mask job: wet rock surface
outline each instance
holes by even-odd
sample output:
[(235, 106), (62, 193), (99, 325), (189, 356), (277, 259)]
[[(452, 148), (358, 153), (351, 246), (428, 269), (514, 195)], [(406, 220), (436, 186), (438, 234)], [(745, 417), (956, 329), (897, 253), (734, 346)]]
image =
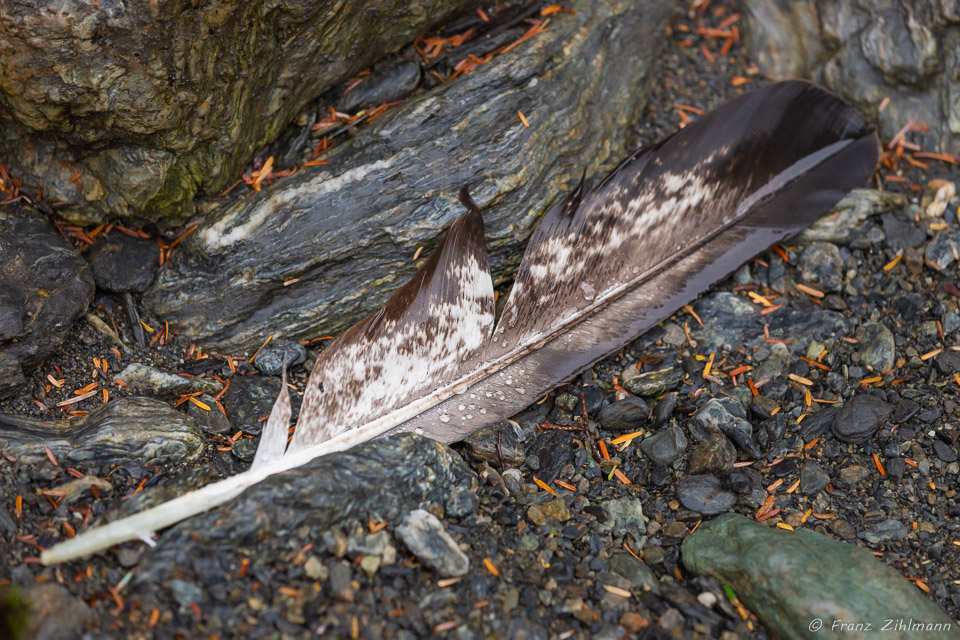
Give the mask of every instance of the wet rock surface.
[[(870, 638), (890, 619), (915, 620), (933, 624), (948, 624), (951, 620), (906, 580), (865, 550), (811, 531), (788, 532), (763, 526), (736, 514), (727, 514), (704, 524), (683, 542), (683, 561), (686, 568), (697, 574), (705, 574), (730, 585), (737, 596), (750, 610), (757, 612), (766, 627), (784, 637), (817, 637), (810, 621), (817, 619), (855, 620), (871, 624), (871, 630), (851, 628), (849, 637)], [(889, 636), (906, 639), (917, 637), (917, 630), (891, 629)], [(949, 629), (943, 637), (953, 637), (953, 631)], [(825, 566), (832, 567), (828, 575), (823, 572)]]
[[(836, 12), (829, 3), (818, 0), (795, 2), (784, 0), (747, 0), (742, 3), (746, 48), (764, 71), (778, 78), (807, 77), (826, 86), (869, 113), (875, 114), (883, 137), (889, 140), (910, 120), (922, 121), (933, 128), (932, 136), (942, 151), (955, 150), (960, 142), (960, 86), (952, 70), (956, 68), (960, 49), (960, 13), (954, 3), (928, 0), (907, 3), (858, 0)], [(879, 110), (880, 102), (887, 98), (886, 108)]]
[(96, 286), (104, 290), (117, 293), (145, 291), (151, 283), (158, 269), (159, 247), (155, 240), (130, 236), (123, 233), (114, 233), (100, 239), (85, 256), (91, 269)]
[(64, 420), (53, 422), (6, 414), (0, 416), (0, 449), (24, 463), (35, 463), (48, 459), (47, 448), (59, 462), (83, 463), (188, 461), (197, 458), (203, 450), (203, 442), (200, 431), (193, 420), (164, 403), (148, 398), (131, 397), (117, 400), (89, 414), (70, 421)]
[[(661, 45), (669, 2), (638, 5), (617, 0), (576, 4), (577, 15), (555, 15), (550, 29), (454, 82), (446, 83), (396, 106), (328, 154), (329, 165), (305, 168), (258, 194), (219, 209), (178, 247), (179, 259), (162, 273), (144, 299), (149, 309), (192, 338), (220, 346), (257, 348), (268, 335), (303, 338), (338, 332), (375, 308), (420, 265), (409, 260), (420, 245), (425, 260), (448, 224), (464, 212), (455, 195), (464, 184), (475, 183), (473, 197), (482, 208), (495, 280), (499, 282), (517, 266), (525, 241), (540, 214), (578, 180), (585, 166), (590, 176), (620, 160), (629, 150), (623, 133), (643, 107), (649, 93), (651, 67)], [(595, 73), (591, 70), (615, 64), (618, 74)], [(526, 128), (516, 115), (520, 109), (532, 126)], [(297, 278), (298, 283), (284, 288), (283, 283)]]
[[(199, 6), (180, 1), (163, 7), (80, 5), (56, 14), (43, 12), (40, 3), (5, 4), (0, 27), (10, 40), (0, 56), (5, 81), (0, 98), (3, 125), (0, 146), (26, 183), (42, 185), (49, 200), (70, 203), (64, 213), (79, 221), (101, 221), (108, 215), (181, 221), (192, 215), (191, 200), (197, 191), (218, 192), (234, 180), (259, 147), (276, 136), (314, 97), (384, 54), (401, 47), (431, 25), (476, 3), (467, 1), (395, 0), (388, 2), (354, 2), (344, 9), (333, 2), (299, 2), (278, 7), (231, 2)], [(137, 56), (117, 55), (135, 49)]]
[(89, 270), (81, 257), (67, 245), (43, 215), (19, 205), (7, 205), (0, 209), (0, 371), (4, 374), (0, 381), (0, 398), (7, 398), (23, 390), (25, 383), (22, 370), (36, 367), (59, 347), (71, 325), (83, 312), (93, 295), (93, 282)]

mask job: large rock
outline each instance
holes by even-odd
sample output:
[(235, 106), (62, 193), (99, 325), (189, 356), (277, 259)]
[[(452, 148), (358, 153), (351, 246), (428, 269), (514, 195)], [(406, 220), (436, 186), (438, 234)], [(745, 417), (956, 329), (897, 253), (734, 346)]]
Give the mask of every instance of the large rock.
[(41, 214), (12, 204), (0, 208), (0, 399), (16, 394), (25, 383), (22, 370), (37, 366), (59, 346), (74, 322), (85, 310), (94, 293), (94, 283), (86, 263), (62, 238)]
[[(261, 192), (222, 208), (179, 245), (173, 267), (163, 270), (145, 300), (152, 312), (178, 326), (183, 336), (228, 348), (260, 346), (268, 335), (299, 338), (339, 331), (378, 306), (428, 257), (443, 232), (464, 210), (455, 197), (462, 186), (474, 182), (473, 196), (482, 207), (496, 281), (502, 282), (519, 261), (526, 240), (540, 215), (587, 170), (588, 175), (600, 174), (625, 155), (627, 133), (647, 100), (652, 64), (663, 41), (662, 30), (673, 2), (581, 1), (572, 3), (577, 15), (558, 14), (549, 29), (460, 78), (418, 96), (389, 111), (330, 153), (328, 166), (304, 168)], [(425, 247), (418, 263), (410, 260), (419, 246)], [(516, 112), (523, 112), (531, 127), (523, 126)], [(286, 288), (283, 282), (296, 278), (301, 280)]]
[[(744, 16), (743, 25), (747, 49), (764, 71), (778, 78), (807, 77), (823, 84), (877, 119), (882, 137), (888, 139), (911, 120), (930, 125), (932, 137), (943, 151), (955, 151), (960, 143), (960, 80), (955, 72), (960, 63), (960, 4), (946, 0), (854, 0), (840, 4), (829, 0), (740, 0)], [(881, 113), (878, 107), (887, 97), (889, 101)]]
[(45, 421), (23, 416), (0, 414), (0, 448), (25, 463), (42, 463), (47, 460), (46, 450), (47, 446), (58, 461), (73, 464), (92, 461), (98, 464), (136, 462), (175, 462), (196, 459), (203, 451), (203, 435), (192, 418), (162, 402), (148, 398), (135, 396), (113, 400), (99, 409), (73, 420)]
[(221, 570), (237, 560), (237, 553), (250, 554), (253, 565), (269, 565), (289, 550), (288, 543), (293, 531), (306, 531), (318, 539), (326, 531), (349, 518), (366, 522), (370, 518), (397, 525), (407, 513), (424, 505), (434, 504), (449, 507), (448, 498), (457, 493), (456, 489), (476, 484), (477, 478), (459, 455), (444, 445), (411, 433), (368, 442), (345, 452), (319, 458), (301, 467), (273, 476), (250, 488), (226, 505), (189, 519), (162, 534), (156, 547), (146, 551), (136, 579), (142, 585), (154, 584), (176, 572), (185, 579), (203, 581), (208, 587), (226, 579)]
[[(880, 637), (906, 640), (920, 637), (957, 638), (956, 625), (931, 601), (893, 569), (876, 558), (868, 550), (807, 530), (790, 532), (754, 522), (738, 514), (726, 514), (703, 524), (682, 544), (682, 560), (687, 569), (698, 575), (706, 574), (731, 588), (748, 609), (757, 615), (774, 637), (814, 639), (825, 635), (864, 640)], [(880, 633), (886, 620), (947, 625), (938, 631), (892, 628)], [(833, 625), (835, 621), (862, 625), (840, 629)]]
[(48, 199), (70, 202), (66, 214), (77, 220), (100, 220), (109, 215), (179, 219), (191, 213), (191, 200), (198, 189), (215, 192), (234, 179), (259, 147), (277, 135), (305, 105), (326, 90), (455, 12), (479, 3), (472, 0), (292, 0), (283, 3), (230, 0), (198, 3), (185, 0), (128, 3), (67, 2), (51, 6), (40, 0), (0, 0), (0, 147), (15, 173), (29, 184), (41, 184)]

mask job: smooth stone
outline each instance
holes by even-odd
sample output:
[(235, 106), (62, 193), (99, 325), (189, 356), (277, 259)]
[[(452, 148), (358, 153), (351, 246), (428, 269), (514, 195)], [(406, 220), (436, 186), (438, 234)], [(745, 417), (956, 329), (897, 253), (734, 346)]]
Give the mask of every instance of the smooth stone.
[(794, 360), (787, 346), (782, 343), (777, 343), (771, 346), (769, 355), (757, 366), (753, 374), (757, 381), (776, 378), (785, 374)]
[(829, 484), (830, 478), (816, 462), (811, 460), (805, 463), (801, 468), (799, 489), (802, 494), (807, 495), (815, 495)]
[(859, 394), (850, 399), (839, 409), (832, 427), (833, 433), (837, 439), (847, 443), (860, 444), (870, 439), (877, 431), (890, 412), (889, 405), (875, 396), (867, 394)]
[(192, 401), (188, 401), (187, 406), (187, 412), (194, 420), (203, 432), (211, 434), (221, 434), (232, 433), (234, 429), (228, 418), (220, 409), (214, 397), (207, 394), (203, 394), (195, 398), (197, 401), (205, 405), (209, 409), (205, 409), (199, 406)]
[(601, 529), (610, 531), (612, 537), (620, 537), (632, 533), (638, 537), (646, 532), (646, 519), (643, 514), (641, 501), (639, 499), (621, 498), (602, 502), (600, 506), (608, 519), (601, 525)]
[(679, 500), (686, 508), (704, 515), (715, 515), (731, 509), (736, 503), (736, 495), (723, 489), (721, 482), (718, 478), (712, 475), (696, 475), (687, 477), (680, 481), (677, 493)]
[(464, 443), (469, 453), (475, 458), (499, 465), (502, 456), (503, 462), (512, 465), (519, 465), (523, 463), (526, 456), (523, 446), (523, 431), (513, 423), (508, 421), (484, 427), (465, 438)]
[[(758, 616), (774, 637), (814, 639), (819, 636), (810, 621), (818, 619), (852, 621), (873, 625), (870, 631), (851, 630), (842, 637), (869, 640), (876, 637), (885, 620), (904, 618), (931, 623), (954, 624), (936, 605), (896, 571), (875, 557), (869, 550), (805, 529), (792, 532), (754, 522), (739, 514), (726, 514), (704, 523), (682, 543), (681, 554), (684, 566), (695, 575), (705, 575), (729, 586), (747, 608)], [(907, 640), (917, 637), (915, 632), (895, 630), (884, 633), (885, 637)], [(829, 614), (825, 613), (824, 603), (832, 603)]]
[[(253, 375), (255, 376), (232, 376), (229, 388), (221, 400), (227, 412), (228, 417), (233, 427), (252, 435), (259, 435), (267, 421), (261, 419), (269, 415), (281, 389), (281, 382), (279, 378), (271, 376)], [(291, 392), (290, 396), (293, 413), (293, 420), (297, 417), (302, 398), (299, 394)]]
[(242, 438), (233, 444), (231, 452), (236, 458), (243, 462), (252, 462), (256, 454), (258, 440), (246, 438)]
[(939, 373), (951, 377), (955, 374), (960, 372), (960, 352), (951, 349), (943, 351), (934, 358), (934, 363)]
[(465, 575), (469, 569), (469, 559), (460, 549), (456, 542), (444, 528), (442, 523), (431, 513), (421, 508), (408, 513), (396, 529), (396, 535), (419, 560), (443, 576), (456, 577)]
[(736, 451), (733, 444), (721, 432), (713, 432), (707, 438), (693, 448), (688, 463), (687, 472), (692, 475), (701, 474), (718, 474), (730, 469), (736, 460)]
[(837, 410), (833, 407), (824, 407), (804, 418), (800, 425), (800, 435), (805, 442), (809, 442), (816, 438), (821, 436), (831, 430), (837, 415)]
[(48, 464), (45, 446), (49, 448), (60, 463), (95, 462), (99, 464), (141, 462), (178, 462), (196, 459), (203, 452), (203, 436), (193, 419), (165, 403), (151, 398), (134, 396), (116, 399), (86, 415), (70, 420), (45, 421), (33, 418), (4, 414), (0, 416), (0, 448), (24, 463)]
[(636, 430), (646, 424), (650, 411), (647, 403), (640, 398), (634, 396), (630, 396), (615, 402), (601, 409), (597, 418), (603, 428), (614, 431), (631, 431)]
[(116, 231), (106, 236), (101, 236), (86, 255), (97, 287), (114, 293), (135, 292), (143, 292), (148, 288), (159, 268), (159, 246), (154, 239), (136, 238), (120, 232)]
[(631, 393), (638, 396), (653, 397), (675, 389), (679, 386), (684, 376), (683, 370), (678, 367), (671, 367), (648, 372), (643, 372), (621, 381), (622, 386)]
[(901, 521), (890, 519), (872, 525), (870, 529), (860, 536), (867, 542), (874, 545), (882, 544), (891, 541), (897, 541), (906, 537), (910, 531)]
[(537, 461), (536, 474), (539, 480), (550, 483), (558, 477), (562, 469), (573, 461), (573, 436), (569, 431), (559, 430), (552, 430), (538, 435), (527, 448), (526, 452), (528, 457), (535, 457)]
[(307, 354), (305, 347), (298, 342), (289, 340), (272, 341), (261, 349), (254, 358), (253, 364), (264, 375), (278, 376), (282, 374), (283, 367), (285, 362), (288, 371), (305, 362)]
[(640, 443), (640, 448), (648, 458), (661, 465), (669, 465), (679, 458), (687, 448), (687, 440), (683, 432), (679, 427), (674, 426), (663, 430), (644, 440)]
[[(645, 106), (657, 57), (667, 41), (661, 35), (675, 4), (664, 0), (640, 4), (618, 0), (602, 0), (578, 5), (576, 15), (555, 16), (533, 46), (521, 46), (456, 79), (411, 97), (361, 128), (327, 153), (328, 165), (305, 167), (248, 197), (235, 198), (203, 219), (198, 229), (179, 244), (173, 268), (164, 269), (143, 300), (149, 311), (177, 326), (184, 337), (224, 351), (257, 348), (269, 334), (297, 340), (338, 333), (379, 308), (392, 292), (409, 280), (451, 223), (465, 212), (456, 195), (464, 184), (475, 182), (471, 194), (483, 210), (494, 280), (498, 284), (513, 276), (533, 227), (549, 207), (577, 183), (585, 166), (590, 176), (628, 155), (628, 134)], [(409, 260), (419, 245), (429, 247), (419, 262)], [(519, 124), (517, 110), (524, 112), (532, 127)], [(616, 75), (593, 72), (616, 66)], [(432, 11), (431, 20), (439, 20), (443, 12)], [(558, 143), (557, 131), (570, 134)], [(476, 96), (486, 97), (478, 110)], [(282, 286), (297, 277), (296, 285)]]
[(553, 519), (559, 522), (567, 522), (571, 517), (569, 510), (562, 498), (557, 498), (543, 503), (529, 506), (527, 511), (529, 519), (536, 525), (541, 526), (548, 523), (548, 518)]
[(645, 591), (651, 591), (655, 593), (660, 593), (660, 583), (653, 571), (643, 562), (626, 553), (615, 553), (610, 556), (609, 563), (609, 570), (627, 579), (636, 586), (641, 588)]
[(910, 219), (898, 214), (889, 213), (882, 216), (882, 223), (886, 239), (887, 245), (893, 249), (918, 248), (926, 242), (926, 233)]
[(669, 420), (679, 401), (679, 394), (675, 392), (670, 392), (659, 399), (653, 407), (652, 416), (653, 423), (658, 426), (662, 425)]
[(190, 378), (185, 378), (178, 375), (164, 372), (154, 367), (138, 363), (132, 363), (123, 369), (116, 377), (123, 381), (129, 387), (141, 393), (169, 400), (177, 400), (183, 395), (199, 392), (203, 392), (216, 395), (221, 390), (223, 385), (213, 380), (198, 377)]
[(957, 461), (958, 457), (955, 449), (951, 447), (946, 443), (940, 440), (934, 440), (933, 445), (934, 452), (941, 461), (949, 463)]
[(900, 211), (907, 206), (907, 198), (902, 194), (892, 192), (861, 188), (852, 190), (825, 215), (821, 217), (809, 227), (798, 235), (797, 239), (803, 243), (820, 241), (843, 245), (847, 245), (863, 234), (864, 223), (874, 216), (893, 211)]
[(920, 405), (916, 402), (907, 398), (902, 398), (897, 404), (894, 410), (891, 418), (894, 423), (901, 424), (906, 422), (919, 413), (920, 409)]
[(862, 363), (877, 372), (885, 371), (893, 368), (895, 362), (896, 348), (894, 337), (892, 333), (885, 325), (877, 323), (866, 323), (857, 328), (856, 338), (859, 342), (860, 355)]
[(823, 242), (814, 242), (805, 247), (799, 259), (798, 267), (800, 279), (806, 283), (827, 292), (839, 292), (843, 285), (843, 262), (838, 248), (835, 244)]
[(14, 203), (0, 207), (0, 400), (13, 397), (26, 389), (25, 372), (38, 366), (61, 345), (76, 320), (83, 314), (94, 294), (94, 283), (87, 264), (63, 239), (45, 217), (34, 210)]

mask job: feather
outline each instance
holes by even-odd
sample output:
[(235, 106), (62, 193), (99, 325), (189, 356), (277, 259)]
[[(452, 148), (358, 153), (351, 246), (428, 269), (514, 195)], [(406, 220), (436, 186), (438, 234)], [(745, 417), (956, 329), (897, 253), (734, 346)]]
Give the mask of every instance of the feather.
[(320, 355), (308, 382), (296, 431), (288, 448), (283, 449), (290, 412), (285, 386), (270, 418), (251, 469), (138, 514), (83, 533), (43, 552), (43, 563), (59, 562), (142, 536), (223, 503), (264, 478), (387, 433), (413, 431), (443, 442), (454, 442), (481, 427), (511, 416), (548, 390), (626, 344), (755, 255), (809, 225), (851, 189), (865, 182), (876, 165), (878, 147), (874, 130), (859, 113), (833, 95), (809, 83), (788, 80), (737, 98), (664, 140), (635, 152), (588, 194), (582, 182), (545, 214), (529, 243), (500, 320), (494, 325), (494, 297), (485, 248), (482, 215), (464, 188), (460, 198), (469, 211), (454, 223), (428, 262), (376, 312), (347, 331)]

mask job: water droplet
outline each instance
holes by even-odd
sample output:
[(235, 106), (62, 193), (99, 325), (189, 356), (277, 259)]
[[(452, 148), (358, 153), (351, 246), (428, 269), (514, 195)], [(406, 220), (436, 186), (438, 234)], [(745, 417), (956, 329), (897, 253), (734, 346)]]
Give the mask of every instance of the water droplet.
[(445, 423), (449, 422), (450, 418), (449, 415), (445, 414), (441, 414), (439, 418), (441, 422)]
[(471, 414), (467, 414), (466, 417), (468, 419), (472, 419), (473, 417), (473, 415)]
[(425, 430), (421, 427), (416, 427), (415, 429), (415, 433), (418, 435), (423, 435), (424, 431)]
[(469, 404), (467, 408), (472, 411), (473, 410), (475, 409), (475, 405), (473, 404)]
[(485, 392), (485, 396), (488, 398), (490, 398), (492, 397), (492, 393), (488, 391), (489, 392)]
[(487, 412), (488, 411), (484, 408), (480, 408), (479, 410), (480, 414), (485, 415)]
[(580, 285), (581, 290), (583, 291), (584, 297), (587, 301), (591, 301), (595, 298), (596, 294), (596, 289), (591, 285), (583, 281)]
[(466, 408), (466, 406), (462, 404), (458, 406), (458, 410), (460, 411), (464, 411)]
[(523, 395), (525, 394), (525, 389), (523, 388), (516, 388), (515, 390), (518, 394)]

